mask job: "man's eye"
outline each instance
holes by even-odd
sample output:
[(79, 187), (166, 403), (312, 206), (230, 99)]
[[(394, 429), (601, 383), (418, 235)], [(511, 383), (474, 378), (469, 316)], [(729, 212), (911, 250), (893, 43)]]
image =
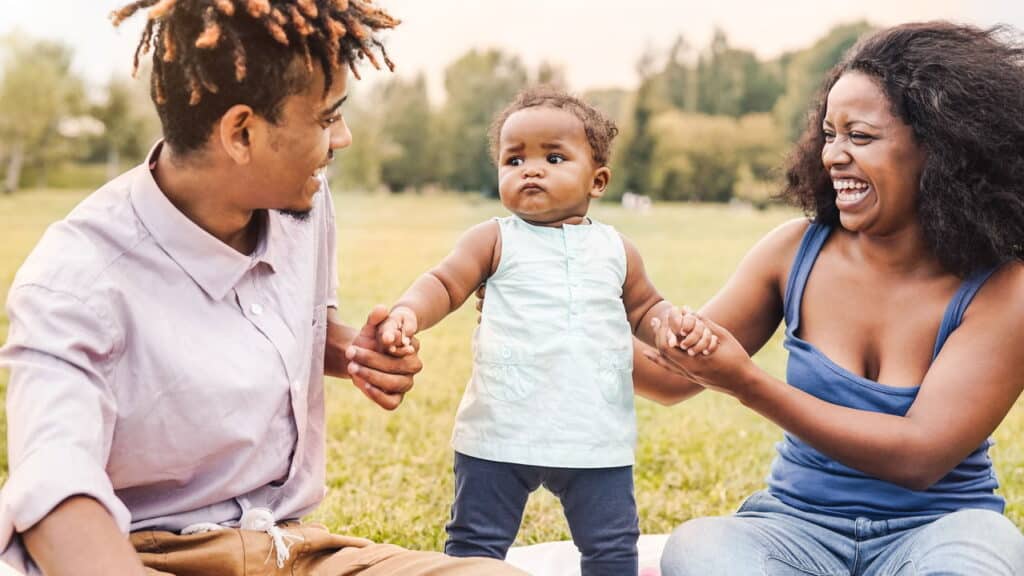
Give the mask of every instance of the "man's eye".
[(341, 114), (336, 114), (329, 117), (325, 118), (323, 122), (325, 126), (329, 126), (334, 124), (341, 120)]
[(559, 164), (566, 160), (561, 154), (552, 153), (547, 156), (547, 161), (552, 164)]

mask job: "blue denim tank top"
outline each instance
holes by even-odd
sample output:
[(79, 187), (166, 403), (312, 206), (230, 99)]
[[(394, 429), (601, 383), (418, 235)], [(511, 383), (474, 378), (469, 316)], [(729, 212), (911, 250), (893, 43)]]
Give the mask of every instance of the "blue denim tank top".
[[(926, 490), (915, 491), (870, 476), (837, 462), (792, 434), (785, 433), (783, 440), (776, 445), (777, 453), (767, 480), (769, 491), (785, 503), (802, 510), (841, 516), (881, 519), (946, 513), (964, 508), (980, 508), (1003, 512), (1005, 500), (993, 492), (999, 486), (988, 453), (992, 440), (986, 440), (944, 477)], [(803, 238), (790, 273), (784, 301), (786, 328), (784, 346), (788, 351), (787, 380), (789, 384), (829, 403), (856, 409), (904, 416), (916, 398), (920, 387), (892, 387), (854, 374), (833, 362), (812, 344), (796, 336), (800, 320), (800, 306), (805, 285), (814, 263), (832, 228), (815, 223), (810, 225)], [(978, 290), (996, 269), (981, 270), (965, 279), (946, 309), (934, 346), (933, 361), (949, 335), (958, 327), (967, 308)]]

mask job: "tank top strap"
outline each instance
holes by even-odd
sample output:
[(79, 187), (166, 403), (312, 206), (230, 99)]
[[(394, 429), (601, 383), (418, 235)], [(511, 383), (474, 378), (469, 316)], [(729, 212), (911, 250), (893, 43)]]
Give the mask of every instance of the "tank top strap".
[(797, 251), (788, 279), (784, 301), (784, 314), (787, 327), (787, 333), (792, 334), (797, 329), (803, 292), (808, 278), (815, 261), (829, 235), (833, 231), (831, 227), (820, 223), (812, 222), (805, 232)]
[(966, 310), (979, 290), (993, 273), (997, 270), (998, 266), (982, 269), (965, 278), (947, 306), (937, 335), (933, 353), (933, 360), (937, 357), (949, 336), (960, 324)]

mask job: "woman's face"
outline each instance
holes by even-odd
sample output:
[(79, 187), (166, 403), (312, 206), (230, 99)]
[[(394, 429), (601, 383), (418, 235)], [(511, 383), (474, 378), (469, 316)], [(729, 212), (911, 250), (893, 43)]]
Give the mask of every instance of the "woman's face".
[(826, 138), (822, 153), (823, 165), (830, 174), (842, 225), (846, 230), (891, 236), (907, 227), (918, 225), (916, 203), (925, 156), (914, 138), (911, 127), (892, 114), (890, 101), (874, 78), (859, 72), (849, 72), (840, 77), (829, 93), (822, 129)]

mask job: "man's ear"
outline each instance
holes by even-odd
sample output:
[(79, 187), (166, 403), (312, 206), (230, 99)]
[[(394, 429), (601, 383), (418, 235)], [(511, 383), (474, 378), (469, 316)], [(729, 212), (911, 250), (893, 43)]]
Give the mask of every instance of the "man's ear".
[(244, 165), (252, 161), (252, 148), (254, 133), (257, 128), (258, 118), (252, 109), (246, 105), (235, 105), (226, 111), (219, 120), (216, 128), (220, 143), (225, 153), (234, 160), (236, 164)]
[(596, 170), (593, 176), (591, 188), (589, 195), (592, 198), (599, 198), (603, 196), (611, 179), (611, 171), (609, 167), (606, 166), (602, 166)]

